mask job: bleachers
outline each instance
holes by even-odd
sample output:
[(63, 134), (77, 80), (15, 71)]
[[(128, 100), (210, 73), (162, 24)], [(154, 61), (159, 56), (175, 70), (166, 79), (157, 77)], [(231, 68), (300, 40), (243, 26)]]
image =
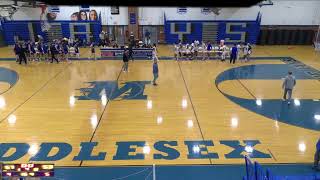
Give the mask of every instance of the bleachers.
[(35, 40), (37, 35), (41, 35), (44, 39), (46, 41), (58, 38), (66, 37), (68, 38), (72, 36), (72, 34), (75, 38), (79, 38), (82, 40), (86, 39), (86, 41), (91, 40), (98, 42), (99, 40), (99, 34), (101, 31), (101, 21), (91, 22), (84, 22), (78, 23), (70, 21), (58, 21), (50, 22), (51, 27), (48, 32), (43, 32), (41, 29), (41, 21), (4, 21), (2, 24), (4, 34), (4, 38), (7, 45), (14, 45), (14, 36), (19, 36), (20, 39), (26, 41), (31, 40)]
[(255, 20), (237, 20), (209, 21), (205, 20), (201, 21), (183, 20), (167, 20), (166, 18), (164, 23), (165, 29), (165, 33), (166, 43), (171, 44), (178, 42), (179, 38), (181, 38), (183, 43), (190, 43), (196, 40), (203, 41), (207, 41), (209, 40), (213, 43), (218, 43), (222, 39), (224, 39), (226, 44), (231, 44), (241, 42), (245, 42), (253, 44), (256, 44), (259, 35), (260, 29), (261, 19), (261, 15), (259, 12)]

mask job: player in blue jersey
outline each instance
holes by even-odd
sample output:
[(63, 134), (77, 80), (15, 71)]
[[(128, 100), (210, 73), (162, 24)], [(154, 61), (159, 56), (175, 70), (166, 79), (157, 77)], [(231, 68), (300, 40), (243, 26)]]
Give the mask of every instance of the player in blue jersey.
[(234, 65), (237, 58), (238, 50), (236, 44), (234, 44), (230, 51), (230, 65), (232, 62)]

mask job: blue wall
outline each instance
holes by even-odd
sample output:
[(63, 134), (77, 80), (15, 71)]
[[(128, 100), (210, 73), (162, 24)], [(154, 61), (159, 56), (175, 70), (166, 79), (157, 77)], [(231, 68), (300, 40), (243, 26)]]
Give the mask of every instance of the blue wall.
[[(30, 34), (31, 33), (35, 38), (38, 34), (43, 36), (45, 41), (47, 41), (47, 37), (46, 33), (41, 31), (41, 26), (40, 21), (6, 21), (2, 23), (4, 38), (7, 44), (10, 45), (14, 44), (14, 36), (16, 35), (20, 36), (20, 38), (26, 41), (31, 39)], [(102, 27), (100, 21), (94, 22), (91, 21), (86, 23), (90, 23), (91, 28), (90, 29), (92, 33), (94, 41), (98, 42), (99, 38), (99, 34), (101, 31)], [(54, 23), (59, 23), (61, 24), (62, 34), (63, 37), (70, 37), (70, 29), (69, 24), (72, 23), (76, 23), (78, 22), (70, 21), (54, 21)], [(79, 26), (78, 31), (79, 32), (84, 32), (87, 30), (83, 27)], [(30, 23), (33, 28), (33, 32), (29, 32), (28, 23), (29, 25)], [(78, 37), (82, 39), (85, 38), (85, 35), (81, 36)]]
[[(260, 22), (258, 17), (256, 21), (169, 21), (165, 21), (165, 34), (166, 42), (171, 44), (176, 42), (179, 40), (179, 36), (176, 32), (182, 32), (185, 40), (184, 44), (185, 43), (189, 43), (195, 40), (202, 41), (203, 31), (203, 23), (217, 23), (217, 37), (213, 38), (218, 40), (217, 42), (223, 39), (227, 44), (244, 41), (249, 43), (256, 44), (259, 34), (260, 26)], [(187, 23), (191, 23), (191, 32), (187, 32)], [(175, 32), (171, 32), (171, 23), (175, 24)], [(229, 32), (227, 29), (228, 25), (230, 28)]]

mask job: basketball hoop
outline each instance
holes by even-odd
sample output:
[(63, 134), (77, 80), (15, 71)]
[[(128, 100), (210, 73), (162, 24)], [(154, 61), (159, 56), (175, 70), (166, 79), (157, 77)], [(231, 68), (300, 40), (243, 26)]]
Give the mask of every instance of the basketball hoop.
[(44, 14), (47, 8), (47, 5), (45, 4), (41, 4), (39, 5), (41, 9), (41, 15)]
[(39, 5), (41, 9), (40, 19), (41, 25), (41, 30), (44, 32), (48, 31), (50, 28), (51, 27), (49, 23), (46, 19), (45, 15), (46, 13), (47, 5), (45, 4), (41, 4)]
[(209, 11), (212, 12), (216, 15), (220, 15), (221, 8), (209, 8)]

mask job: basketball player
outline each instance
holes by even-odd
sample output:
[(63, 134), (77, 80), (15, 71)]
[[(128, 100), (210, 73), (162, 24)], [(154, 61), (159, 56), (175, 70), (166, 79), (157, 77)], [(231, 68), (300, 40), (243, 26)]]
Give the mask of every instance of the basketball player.
[(222, 45), (220, 49), (221, 53), (221, 61), (223, 61), (224, 62), (226, 58), (227, 52), (227, 46), (226, 45)]
[(194, 47), (195, 49), (194, 45), (195, 46), (193, 42), (190, 46), (190, 60), (193, 60), (195, 52)]
[(247, 58), (249, 62), (250, 58), (250, 57), (252, 53), (252, 48), (250, 44), (250, 43), (247, 44), (248, 48), (248, 53)]
[(77, 42), (75, 45), (75, 53), (77, 58), (79, 59), (80, 57), (79, 45)]
[(35, 50), (34, 57), (35, 61), (40, 61), (40, 53), (38, 47), (39, 43), (37, 42), (35, 42), (34, 47), (34, 52)]
[(129, 52), (128, 58), (132, 60), (133, 61), (134, 61), (133, 54), (133, 47), (130, 43), (129, 47), (129, 51), (128, 54)]
[(16, 62), (20, 61), (19, 60), (19, 56), (18, 52), (19, 48), (19, 44), (16, 42), (14, 46), (14, 49), (13, 50), (15, 54), (16, 58)]
[(58, 58), (61, 62), (63, 59), (63, 51), (61, 43), (61, 41), (57, 41), (56, 46), (56, 47), (58, 54)]
[(158, 67), (157, 61), (153, 61), (153, 77), (154, 75), (153, 81), (153, 85), (156, 86), (157, 85), (156, 81), (158, 78), (158, 70), (159, 72)]
[(95, 46), (93, 41), (90, 46), (90, 51), (91, 53), (89, 59), (90, 59), (94, 58), (92, 59), (96, 60), (95, 51)]
[(128, 63), (129, 59), (128, 56), (128, 50), (125, 49), (123, 53), (123, 60), (124, 64), (123, 67), (123, 71), (126, 72), (128, 71)]
[(76, 55), (74, 46), (70, 46), (68, 50), (69, 54), (69, 57), (75, 57)]
[[(237, 46), (237, 59), (239, 62), (241, 55), (240, 56), (241, 51), (242, 47), (241, 48), (241, 43), (238, 43)], [(242, 63), (242, 60), (241, 61)]]
[(207, 57), (210, 61), (210, 54), (212, 50), (212, 46), (210, 42), (211, 41), (208, 41), (207, 50)]
[(181, 41), (180, 39), (178, 44), (179, 48), (179, 57), (181, 58), (183, 55), (183, 46)]
[(36, 52), (34, 47), (34, 43), (33, 42), (29, 42), (28, 44), (28, 48), (30, 55), (30, 59), (28, 60), (32, 61), (30, 60), (35, 61), (35, 56)]
[(185, 51), (186, 59), (190, 59), (190, 55), (191, 55), (189, 44), (186, 44), (185, 49)]
[(43, 45), (43, 49), (44, 59), (47, 61), (49, 61), (48, 57), (49, 59), (49, 48), (47, 44), (46, 43)]
[(174, 44), (174, 56), (177, 61), (178, 61), (179, 51), (179, 46), (180, 45)]
[(63, 44), (62, 45), (63, 55), (66, 61), (70, 60), (69, 59), (68, 56), (69, 52), (69, 48), (67, 42), (65, 41), (61, 43)]
[(205, 60), (206, 56), (206, 51), (207, 47), (204, 41), (202, 41), (202, 43), (201, 47), (202, 51), (200, 52), (202, 52), (202, 56), (203, 56), (202, 60)]
[(194, 45), (194, 58), (197, 59), (198, 55), (199, 45), (199, 41), (197, 40), (195, 40)]
[(252, 48), (250, 44), (248, 42), (246, 46), (245, 44), (244, 51), (244, 57), (245, 61), (249, 61), (250, 60), (250, 56), (252, 52)]
[(157, 56), (157, 51), (156, 44), (153, 44), (152, 56), (152, 60), (155, 61), (155, 60), (159, 61), (158, 57)]

